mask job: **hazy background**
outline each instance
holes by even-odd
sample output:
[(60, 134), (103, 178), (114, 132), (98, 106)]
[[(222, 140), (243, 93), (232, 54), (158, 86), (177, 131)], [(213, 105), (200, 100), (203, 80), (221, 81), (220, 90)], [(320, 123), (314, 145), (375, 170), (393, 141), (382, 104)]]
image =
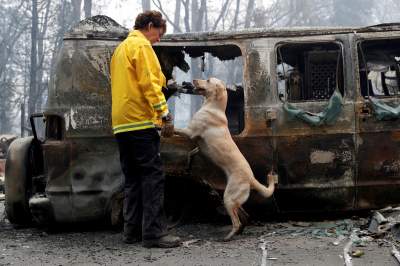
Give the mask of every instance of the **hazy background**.
[(160, 10), (168, 20), (168, 32), (206, 31), (239, 29), (257, 27), (326, 26), (358, 26), (400, 21), (400, 0), (258, 0), (116, 0), (0, 0), (0, 134), (9, 134), (26, 135), (30, 134), (29, 123), (26, 122), (29, 114), (43, 110), (46, 103), (49, 79), (55, 62), (55, 57), (61, 46), (63, 34), (72, 26), (84, 18), (99, 14), (108, 15), (127, 28), (131, 28), (137, 14), (143, 10), (150, 9)]

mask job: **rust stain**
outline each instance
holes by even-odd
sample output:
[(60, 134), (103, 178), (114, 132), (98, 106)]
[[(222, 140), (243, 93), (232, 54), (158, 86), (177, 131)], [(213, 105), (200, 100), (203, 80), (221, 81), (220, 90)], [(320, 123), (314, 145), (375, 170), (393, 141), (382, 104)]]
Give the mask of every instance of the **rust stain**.
[(393, 131), (391, 135), (392, 140), (396, 141), (400, 141), (400, 131)]

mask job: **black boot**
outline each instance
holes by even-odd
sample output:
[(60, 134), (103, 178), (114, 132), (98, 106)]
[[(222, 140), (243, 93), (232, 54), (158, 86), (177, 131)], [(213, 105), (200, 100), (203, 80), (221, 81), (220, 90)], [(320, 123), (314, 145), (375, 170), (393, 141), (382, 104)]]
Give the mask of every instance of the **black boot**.
[(181, 241), (179, 237), (174, 236), (170, 235), (166, 235), (162, 237), (157, 239), (151, 239), (143, 240), (143, 246), (147, 248), (157, 247), (160, 248), (170, 248), (177, 247), (181, 245)]
[(124, 225), (124, 229), (122, 241), (127, 244), (131, 244), (139, 242), (142, 240), (142, 235), (141, 230), (139, 230), (130, 225), (126, 224)]

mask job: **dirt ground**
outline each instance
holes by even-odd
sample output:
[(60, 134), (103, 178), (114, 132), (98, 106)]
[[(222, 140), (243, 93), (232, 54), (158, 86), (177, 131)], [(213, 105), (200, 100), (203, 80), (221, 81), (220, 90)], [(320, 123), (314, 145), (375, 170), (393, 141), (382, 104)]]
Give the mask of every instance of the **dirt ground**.
[[(346, 219), (318, 222), (287, 221), (283, 222), (254, 222), (249, 226), (245, 228), (244, 233), (230, 242), (219, 241), (230, 229), (229, 224), (213, 223), (186, 223), (171, 230), (183, 239), (184, 246), (173, 249), (145, 249), (139, 244), (128, 245), (121, 242), (121, 233), (109, 229), (81, 230), (65, 230), (51, 233), (38, 228), (30, 228), (16, 229), (11, 226), (4, 217), (4, 201), (0, 201), (0, 214), (2, 218), (0, 225), (0, 265), (263, 265), (344, 265), (343, 248), (349, 241), (348, 234), (354, 227), (365, 226), (368, 222), (368, 218)], [(365, 253), (359, 258), (352, 258), (352, 265), (399, 265), (391, 253), (392, 245), (386, 237), (368, 241), (363, 245), (357, 246), (353, 245), (351, 250), (360, 250)], [(332, 243), (336, 240), (341, 240), (337, 246)], [(345, 239), (337, 237), (341, 235), (347, 235)]]

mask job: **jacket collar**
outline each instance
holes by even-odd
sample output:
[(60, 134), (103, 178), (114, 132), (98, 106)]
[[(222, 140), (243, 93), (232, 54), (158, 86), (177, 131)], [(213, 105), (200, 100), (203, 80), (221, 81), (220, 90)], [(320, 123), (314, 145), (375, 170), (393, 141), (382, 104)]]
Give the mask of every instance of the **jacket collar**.
[(141, 38), (149, 42), (150, 43), (146, 37), (145, 37), (143, 33), (138, 30), (133, 30), (132, 32), (131, 30), (128, 36), (128, 37), (132, 37)]

